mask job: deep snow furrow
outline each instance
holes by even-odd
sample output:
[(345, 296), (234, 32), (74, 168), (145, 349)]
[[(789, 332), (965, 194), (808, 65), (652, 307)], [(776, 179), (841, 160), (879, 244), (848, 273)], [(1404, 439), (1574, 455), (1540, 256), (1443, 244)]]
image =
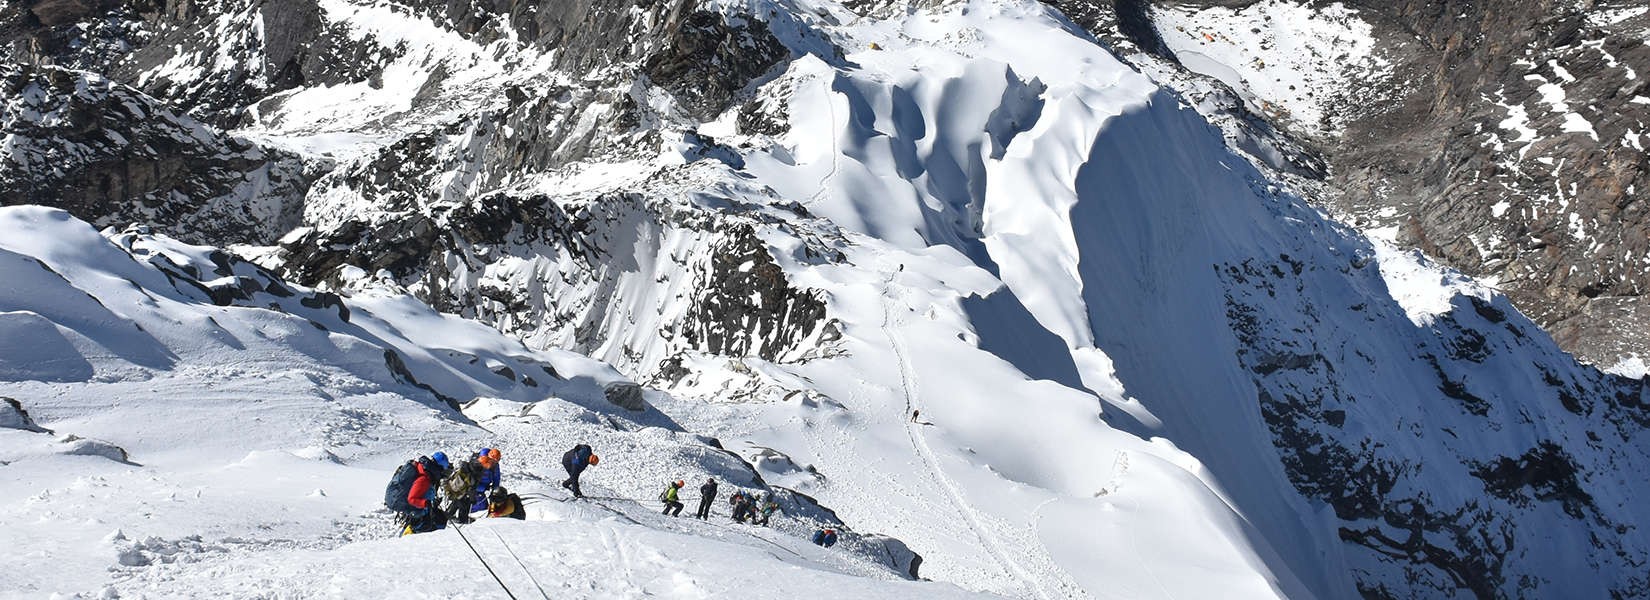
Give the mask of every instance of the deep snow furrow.
[(962, 517), (983, 548), (996, 560), (1003, 571), (1020, 582), (1021, 586), (1034, 592), (1037, 596), (1046, 600), (1050, 597), (1037, 581), (1019, 567), (1018, 563), (1008, 558), (997, 539), (986, 532), (986, 528), (954, 482), (944, 474), (925, 438), (915, 429), (915, 420), (903, 418), (919, 408), (916, 401), (918, 395), (916, 376), (907, 355), (903, 342), (896, 330), (896, 323), (902, 321), (895, 317), (895, 307), (891, 297), (897, 272), (890, 272), (884, 283), (882, 298), (884, 309), (882, 329), (895, 355), (905, 405), (901, 421), (913, 448), (927, 467), (923, 470), (945, 492), (954, 508)]

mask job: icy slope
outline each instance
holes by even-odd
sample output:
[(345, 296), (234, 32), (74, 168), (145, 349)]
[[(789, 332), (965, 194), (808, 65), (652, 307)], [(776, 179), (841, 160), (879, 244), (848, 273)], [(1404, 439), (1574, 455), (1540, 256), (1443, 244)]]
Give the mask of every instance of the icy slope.
[[(534, 507), (527, 522), (492, 520), (464, 528), (462, 539), (454, 529), (410, 538), (366, 541), (324, 551), (273, 550), (257, 557), (228, 559), (194, 569), (156, 569), (142, 580), (170, 593), (256, 597), (273, 589), (317, 597), (503, 597), (505, 589), (519, 598), (718, 598), (731, 597), (780, 598), (805, 597), (825, 589), (847, 598), (989, 598), (932, 583), (882, 581), (828, 568), (834, 553), (792, 536), (764, 545), (746, 539), (722, 540), (729, 535), (693, 523), (638, 522), (627, 515), (595, 505), (550, 503)], [(475, 553), (481, 553), (500, 581), (488, 575)], [(406, 565), (417, 565), (419, 575), (408, 577)], [(653, 511), (641, 511), (640, 518), (654, 519)], [(671, 531), (671, 525), (691, 532)]]
[[(651, 438), (671, 442), (666, 455), (609, 471), (616, 496), (651, 498), (658, 481), (685, 469), (780, 483), (819, 498), (852, 524), (898, 536), (924, 557), (923, 575), (1014, 597), (1253, 597), (1643, 595), (1640, 479), (1646, 468), (1644, 383), (1580, 367), (1498, 296), (1335, 225), (1230, 151), (1206, 120), (1037, 1), (848, 2), (797, 0), (569, 4), (531, 15), (526, 2), (495, 15), (466, 4), (337, 1), (313, 5), (328, 39), (371, 55), (354, 72), (297, 83), (258, 103), (243, 133), (337, 165), (306, 196), (304, 226), (258, 254), (262, 263), (299, 281), (368, 301), (404, 289), (443, 311), (489, 324), (536, 347), (583, 351), (671, 394), (644, 394), (653, 411), (620, 419), (601, 388), (534, 405), (513, 350), (487, 353), (510, 371), (412, 350), (446, 338), (405, 333), (416, 380), (456, 399), (495, 394), (466, 413), (543, 465), (575, 435), (534, 446), (538, 423), (620, 424), (602, 443), (650, 456)], [(53, 352), (67, 368), (30, 375), (38, 380), (86, 377), (70, 337)], [(710, 433), (757, 468), (750, 474), (686, 431)], [(428, 34), (379, 56), (390, 24)], [(381, 382), (388, 363), (360, 358), (353, 376)], [(241, 24), (239, 6), (205, 29)], [(31, 332), (53, 325), (25, 316)], [(190, 49), (184, 66), (209, 56)]]
[[(1647, 468), (1644, 383), (1579, 366), (1501, 298), (1336, 226), (1229, 151), (1203, 119), (1030, 3), (974, 2), (958, 7), (830, 29), (847, 53), (838, 65), (803, 57), (776, 84), (792, 125), (771, 149), (746, 156), (747, 170), (784, 197), (865, 238), (850, 235), (845, 266), (799, 266), (798, 283), (828, 290), (832, 315), (843, 320), (849, 369), (807, 364), (794, 371), (847, 410), (819, 434), (795, 435), (792, 409), (774, 408), (759, 443), (803, 456), (837, 481), (819, 494), (849, 515), (887, 526), (928, 553), (935, 572), (987, 574), (1018, 595), (1103, 594), (1118, 587), (1179, 594), (1172, 586), (1217, 585), (1224, 593), (1516, 595), (1540, 590), (1631, 595), (1644, 586), (1634, 567), (1650, 549), (1627, 532), (1644, 519), (1630, 476)], [(1172, 442), (1187, 454), (1117, 443), (1078, 393), (1021, 381), (994, 359), (1101, 396), (1123, 430)], [(1180, 511), (1207, 519), (1142, 535), (1062, 536), (1077, 522), (1093, 533), (1167, 526), (1133, 510), (1201, 496), (1220, 499)], [(897, 510), (866, 510), (890, 484), (922, 510), (956, 506), (959, 519), (918, 533)], [(1123, 539), (1154, 539), (1180, 560), (1128, 561), (1105, 553)], [(1198, 577), (1160, 576), (1152, 570), (1187, 568), (1189, 554), (1205, 561)], [(916, 407), (934, 427), (893, 426)], [(904, 452), (904, 465), (868, 459)], [(996, 357), (970, 356), (962, 347), (975, 345)], [(1244, 573), (1228, 583), (1205, 573)], [(1195, 546), (1177, 540), (1238, 540)]]
[[(1430, 316), (1469, 305), (1435, 268), (1377, 259), (1377, 249), (1281, 191), (1227, 148), (1201, 117), (1034, 2), (974, 2), (865, 19), (830, 3), (758, 7), (793, 58), (742, 107), (705, 124), (671, 109), (671, 97), (648, 89), (641, 136), (624, 163), (589, 162), (508, 184), (460, 206), (365, 214), (284, 243), (284, 265), (306, 279), (351, 285), (332, 271), (340, 263), (382, 270), (443, 307), (483, 319), (541, 345), (570, 344), (675, 391), (690, 426), (725, 439), (773, 477), (817, 495), (850, 519), (899, 535), (925, 556), (925, 572), (969, 587), (1026, 597), (1092, 594), (1293, 596), (1513, 591), (1522, 585), (1633, 590), (1629, 566), (1647, 550), (1619, 531), (1637, 521), (1628, 485), (1603, 474), (1643, 470), (1642, 384), (1577, 367), (1500, 299), (1476, 290), (1492, 319), (1411, 319), (1410, 292), (1432, 298)], [(465, 173), (500, 169), (509, 159), (463, 149), (502, 142), (470, 138), (428, 152)], [(1557, 544), (1608, 575), (1584, 582), (1539, 549), (1597, 531), (1598, 542)], [(1473, 534), (1484, 526), (1506, 531), (1512, 545), (1485, 544)], [(1616, 432), (1624, 444), (1593, 449), (1587, 430)], [(1386, 276), (1403, 267), (1417, 290), (1389, 291)], [(372, 192), (369, 168), (334, 183)], [(357, 199), (314, 209), (350, 216)], [(742, 7), (713, 5), (731, 20), (748, 18)], [(1342, 376), (1380, 364), (1380, 377)], [(1338, 340), (1334, 348), (1312, 347), (1313, 335)], [(1390, 402), (1408, 428), (1395, 431)], [(909, 424), (917, 408), (932, 425)], [(1524, 482), (1524, 468), (1548, 473)]]
[[(486, 446), (506, 448), (507, 485), (534, 498), (534, 523), (492, 524), (541, 581), (557, 580), (563, 592), (586, 597), (635, 594), (714, 595), (732, 583), (783, 571), (801, 590), (826, 583), (866, 595), (949, 595), (956, 590), (930, 584), (900, 592), (913, 556), (895, 539), (856, 533), (809, 498), (776, 489), (785, 511), (771, 530), (726, 525), (724, 505), (713, 524), (678, 525), (652, 516), (651, 499), (666, 479), (718, 477), (726, 489), (770, 490), (748, 466), (644, 403), (637, 411), (620, 407), (611, 389), (635, 388), (609, 367), (566, 352), (530, 350), (482, 325), (438, 314), (401, 294), (383, 291), (347, 299), (290, 285), (224, 252), (137, 233), (102, 235), (56, 209), (0, 208), (0, 273), (11, 283), (0, 296), (0, 394), (19, 402), (0, 406), (0, 495), (7, 498), (0, 525), (14, 553), (0, 587), (14, 593), (117, 593), (251, 596), (276, 588), (301, 596), (340, 596), (380, 587), (392, 566), (434, 552), (455, 569), (401, 572), (393, 586), (459, 596), (491, 581), (454, 536), (394, 541), (381, 502), (385, 475), (409, 455)], [(591, 442), (608, 458), (586, 478), (600, 508), (559, 507), (560, 452), (578, 441)], [(830, 552), (811, 546), (805, 536), (821, 525), (845, 530), (843, 542)], [(579, 563), (622, 564), (627, 555), (637, 557), (626, 570), (568, 570)], [(497, 570), (509, 556), (497, 546), (484, 553)], [(470, 404), (463, 414), (442, 399), (458, 397)]]

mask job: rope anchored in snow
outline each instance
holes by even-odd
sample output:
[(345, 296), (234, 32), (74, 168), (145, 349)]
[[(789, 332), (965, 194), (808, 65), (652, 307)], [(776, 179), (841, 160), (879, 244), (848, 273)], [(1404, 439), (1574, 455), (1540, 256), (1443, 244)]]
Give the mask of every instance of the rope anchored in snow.
[(460, 525), (455, 525), (453, 528), (488, 572), (494, 579), (507, 596), (512, 600), (518, 600), (516, 596), (510, 591), (508, 587), (486, 561), (464, 534)]
[(550, 598), (536, 578), (509, 546), (497, 531), (493, 530), (492, 532), (506, 551), (518, 565), (528, 577), (545, 600), (549, 600)]

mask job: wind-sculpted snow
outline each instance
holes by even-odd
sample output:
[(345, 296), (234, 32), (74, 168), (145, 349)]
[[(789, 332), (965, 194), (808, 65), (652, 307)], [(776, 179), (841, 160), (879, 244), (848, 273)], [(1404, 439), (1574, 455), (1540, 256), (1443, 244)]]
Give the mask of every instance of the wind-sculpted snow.
[[(1253, 156), (1239, 155), (1191, 102), (1227, 102), (1219, 92), (1189, 100), (1136, 71), (1040, 1), (838, 2), (827, 0), (551, 4), (327, 1), (314, 4), (340, 48), (393, 49), (335, 81), (307, 80), (256, 101), (238, 133), (306, 157), (326, 169), (304, 199), (302, 222), (274, 247), (244, 249), (263, 266), (133, 232), (102, 238), (84, 226), (61, 227), (101, 258), (66, 264), (54, 246), (12, 249), (11, 271), (43, 261), (0, 324), (43, 341), (35, 348), (0, 344), (0, 357), (40, 357), (39, 363), (0, 369), (32, 396), (20, 399), (39, 426), (88, 439), (74, 451), (156, 466), (185, 497), (196, 481), (150, 438), (123, 433), (96, 410), (143, 416), (126, 398), (198, 394), (245, 428), (261, 455), (235, 447), (229, 468), (304, 474), (386, 467), (435, 443), (504, 443), (526, 462), (523, 484), (550, 489), (559, 449), (584, 438), (610, 449), (594, 476), (602, 497), (652, 499), (661, 482), (692, 473), (747, 488), (788, 487), (784, 549), (814, 526), (846, 522), (900, 541), (853, 532), (823, 564), (798, 551), (808, 568), (880, 579), (911, 573), (1007, 597), (1643, 596), (1642, 473), (1650, 472), (1645, 384), (1579, 365), (1494, 291), (1336, 224), (1272, 178), (1271, 169), (1320, 170), (1279, 132), (1241, 125)], [(242, 527), (213, 516), (214, 534), (76, 532), (71, 548), (117, 548), (128, 565), (115, 591), (233, 573), (199, 555), (236, 554)], [(668, 571), (696, 580), (706, 572), (633, 557), (636, 545), (615, 540), (594, 553), (632, 567), (632, 578), (576, 579), (570, 597), (650, 592), (682, 596), (719, 587), (659, 588)], [(606, 506), (547, 510), (546, 534), (612, 540), (584, 509), (670, 531), (637, 535), (674, 549), (680, 534), (723, 536)], [(441, 536), (332, 549), (363, 534), (322, 534), (306, 519), (291, 564), (453, 544)], [(362, 487), (342, 501), (262, 500), (258, 508), (314, 507), (344, 531), (365, 530)], [(292, 580), (285, 566), (231, 578), (236, 590)], [(30, 430), (22, 456), (62, 457), (67, 447)], [(529, 547), (577, 565), (588, 554), (553, 539)], [(4, 225), (22, 232), (61, 215), (26, 209)], [(137, 286), (87, 283), (113, 264)], [(222, 359), (250, 355), (293, 369), (277, 371)], [(538, 555), (519, 574), (567, 571)], [(213, 438), (174, 449), (224, 451), (229, 442)], [(107, 567), (80, 552), (76, 573)], [(291, 430), (323, 430), (314, 443)]]
[[(999, 277), (1016, 302), (971, 303), (964, 321), (947, 295), (992, 292), (992, 285), (969, 289), (946, 263), (894, 269), (885, 292), (896, 314), (913, 309), (931, 319), (994, 323), (988, 327), (954, 326), (1016, 364), (1070, 363), (1123, 430), (1167, 439), (1196, 459), (1198, 472), (1246, 524), (1229, 533), (1285, 594), (1406, 596), (1465, 592), (1485, 596), (1567, 593), (1632, 595), (1645, 586), (1634, 569), (1650, 550), (1628, 533), (1643, 517), (1632, 501), (1634, 484), (1618, 475), (1646, 470), (1644, 384), (1580, 366), (1492, 291), (1454, 286), (1438, 268), (1398, 259), (1281, 191), (1225, 146), (1202, 117), (1101, 53), (1048, 34), (1024, 34), (1039, 21), (1025, 12), (976, 3), (966, 17), (922, 15), (851, 29), (867, 50), (846, 55), (858, 71), (799, 60), (782, 81), (791, 86), (792, 126), (781, 151), (746, 158), (751, 170), (816, 215), (895, 245), (944, 255), (943, 244)], [(1071, 495), (1073, 482), (1097, 488), (1138, 460), (1114, 460), (1106, 442), (1050, 432), (1044, 423), (1070, 421), (1047, 413), (1031, 417), (1040, 435), (1020, 443), (997, 427), (972, 429), (973, 418), (994, 423), (1040, 409), (949, 355), (945, 392), (932, 392), (920, 365), (939, 349), (925, 347), (901, 358), (906, 401), (945, 429), (948, 449), (988, 465), (993, 476)], [(1041, 550), (1011, 543), (1009, 563), (1067, 563), (1077, 551), (1045, 533)], [(875, 313), (859, 313), (836, 291), (832, 307), (851, 341)], [(1076, 70), (1017, 55), (1011, 39), (1032, 39)], [(1029, 108), (1002, 91), (1004, 82), (1036, 81), (1038, 104)], [(1400, 304), (1387, 284), (1403, 275), (1405, 299), (1423, 293), (1444, 299), (1443, 307)], [(1023, 115), (1003, 150), (993, 150), (1002, 113)], [(1088, 591), (1141, 577), (1100, 567)], [(964, 487), (1000, 518), (1022, 502), (992, 502), (983, 487)], [(1016, 403), (969, 414), (970, 397), (1016, 398)], [(1007, 344), (998, 322), (1027, 325), (1027, 311), (1040, 323)], [(1064, 456), (1059, 468), (1025, 464), (1023, 456)], [(1085, 452), (1050, 451), (1055, 439), (1078, 444)], [(995, 534), (1021, 526), (1010, 520), (983, 527)], [(940, 556), (930, 556), (931, 569), (956, 568)], [(898, 281), (933, 278), (913, 291)], [(1331, 507), (1332, 518), (1314, 517), (1316, 505)], [(1029, 584), (1016, 593), (1048, 594)], [(992, 47), (989, 59), (967, 49)]]

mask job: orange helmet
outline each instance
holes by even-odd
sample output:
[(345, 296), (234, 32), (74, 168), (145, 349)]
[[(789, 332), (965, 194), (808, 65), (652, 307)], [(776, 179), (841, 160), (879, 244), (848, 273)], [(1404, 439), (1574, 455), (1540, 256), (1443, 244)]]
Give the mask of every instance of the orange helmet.
[(674, 486), (678, 488), (681, 488), (685, 486), (685, 482), (681, 480), (677, 480), (679, 481), (674, 482)]
[(497, 461), (501, 460), (501, 453), (498, 449), (494, 448), (488, 452), (487, 456), (493, 461)]
[(588, 465), (597, 465), (599, 462), (599, 456), (592, 454), (589, 458)]

